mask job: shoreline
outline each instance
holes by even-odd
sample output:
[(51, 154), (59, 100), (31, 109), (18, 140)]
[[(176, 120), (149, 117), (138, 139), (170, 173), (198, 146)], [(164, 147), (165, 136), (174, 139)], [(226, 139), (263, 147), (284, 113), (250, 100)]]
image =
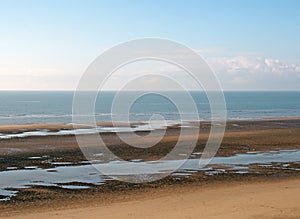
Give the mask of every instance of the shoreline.
[[(277, 150), (284, 149), (289, 149), (300, 148), (300, 140), (299, 136), (300, 126), (300, 117), (280, 118), (254, 121), (240, 120), (228, 121), (226, 125), (226, 129), (222, 144), (219, 151), (219, 156), (227, 156), (236, 153), (244, 153), (253, 150), (267, 150), (272, 148)], [(4, 133), (5, 129), (7, 134), (32, 131), (47, 128), (51, 135), (19, 137), (4, 139), (0, 139), (0, 156), (4, 156), (37, 155), (48, 153), (64, 152), (82, 154), (79, 148), (74, 134), (62, 135), (56, 135), (54, 130), (64, 129), (66, 125), (56, 124), (34, 124), (30, 125), (0, 126), (0, 133)], [(127, 145), (113, 132), (100, 133), (104, 142), (110, 149), (119, 151), (119, 153), (125, 155), (125, 160), (128, 160), (132, 154), (136, 154), (141, 157), (132, 157), (132, 159), (145, 159), (146, 154)], [(155, 159), (173, 147), (177, 141), (180, 133), (180, 126), (171, 126), (166, 129), (165, 135), (159, 144), (148, 152), (152, 150), (154, 152), (147, 155), (149, 159)], [(202, 151), (208, 138), (210, 130), (210, 123), (200, 123), (200, 129), (196, 151)], [(141, 143), (153, 140), (147, 135), (150, 131), (139, 131), (138, 134), (143, 135), (143, 142), (136, 142)], [(196, 136), (187, 134), (183, 139), (187, 140)], [(88, 137), (99, 133), (85, 134)], [(160, 133), (160, 129), (152, 131), (155, 133)], [(67, 128), (70, 129), (69, 125)]]
[[(62, 123), (29, 123), (27, 124), (0, 124), (0, 133), (6, 133), (22, 131), (31, 131), (39, 129), (47, 129), (50, 131), (65, 130), (69, 130), (78, 128), (82, 128), (87, 129), (95, 126), (93, 125), (90, 126), (85, 124)], [(253, 118), (229, 118), (225, 121), (228, 123), (239, 122), (249, 122), (253, 121), (253, 122), (276, 121), (300, 121), (300, 116), (284, 116), (282, 117), (275, 117)], [(183, 121), (183, 123), (196, 124), (203, 123), (208, 124), (212, 121), (208, 119), (202, 119), (198, 121), (190, 120), (192, 121)], [(111, 127), (113, 126), (112, 122), (96, 122), (97, 126)], [(147, 121), (133, 121), (130, 125), (136, 125), (147, 124)], [(118, 122), (115, 124), (119, 127), (129, 127), (126, 123)], [(180, 125), (180, 121), (173, 121), (179, 125)], [(217, 121), (219, 120), (214, 120)], [(168, 125), (171, 126), (173, 125)]]

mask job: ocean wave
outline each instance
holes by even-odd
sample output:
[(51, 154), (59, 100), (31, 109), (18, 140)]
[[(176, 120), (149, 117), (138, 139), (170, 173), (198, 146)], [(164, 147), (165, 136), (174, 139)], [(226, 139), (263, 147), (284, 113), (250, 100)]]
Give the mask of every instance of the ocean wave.
[[(70, 118), (74, 115), (72, 114), (13, 114), (9, 115), (0, 115), (0, 119), (9, 119), (28, 118), (65, 118), (69, 117)], [(164, 115), (197, 115), (194, 113), (187, 113), (169, 112), (157, 112), (153, 113), (129, 113), (129, 116), (151, 116), (155, 114)], [(93, 115), (77, 115), (75, 116), (86, 117), (94, 116), (98, 117), (117, 116), (127, 116), (127, 114), (122, 114), (104, 113), (97, 113)]]

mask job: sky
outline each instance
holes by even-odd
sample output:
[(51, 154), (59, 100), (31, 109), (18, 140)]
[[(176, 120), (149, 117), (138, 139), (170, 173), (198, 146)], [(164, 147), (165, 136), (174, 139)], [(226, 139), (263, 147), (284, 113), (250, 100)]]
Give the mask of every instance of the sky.
[[(168, 39), (184, 44), (202, 56), (215, 72), (224, 90), (300, 90), (300, 0), (254, 0), (250, 1), (234, 0), (209, 0), (205, 1), (197, 0), (166, 0), (162, 1), (154, 0), (103, 1), (99, 0), (84, 0), (80, 1), (72, 0), (0, 0), (0, 90), (75, 90), (82, 74), (94, 59), (107, 49), (126, 41), (139, 38), (150, 37)], [(129, 78), (120, 73), (113, 76), (107, 89), (118, 89), (120, 81), (124, 83)], [(126, 70), (131, 72), (140, 70), (135, 66)], [(154, 80), (155, 87), (165, 84)], [(148, 67), (149, 63), (141, 66), (141, 71)], [(185, 75), (181, 75), (179, 80), (185, 80)], [(146, 81), (140, 83), (141, 87), (146, 83), (152, 82)], [(172, 75), (173, 68), (161, 68), (168, 69)], [(157, 69), (158, 65), (154, 64), (153, 69)]]

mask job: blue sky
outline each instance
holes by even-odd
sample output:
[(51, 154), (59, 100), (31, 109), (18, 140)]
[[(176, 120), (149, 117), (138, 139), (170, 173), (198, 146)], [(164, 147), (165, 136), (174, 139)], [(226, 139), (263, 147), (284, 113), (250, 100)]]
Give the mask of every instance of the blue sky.
[(88, 65), (104, 50), (124, 41), (145, 37), (154, 37), (171, 39), (182, 43), (199, 52), (207, 61), (216, 72), (224, 89), (238, 90), (242, 89), (253, 90), (269, 89), (276, 90), (300, 89), (300, 83), (300, 1), (283, 0), (237, 1), (211, 1), (174, 1), (149, 1), (106, 1), (20, 0), (0, 0), (0, 89), (13, 89), (44, 90), (64, 90), (75, 89), (80, 76)]

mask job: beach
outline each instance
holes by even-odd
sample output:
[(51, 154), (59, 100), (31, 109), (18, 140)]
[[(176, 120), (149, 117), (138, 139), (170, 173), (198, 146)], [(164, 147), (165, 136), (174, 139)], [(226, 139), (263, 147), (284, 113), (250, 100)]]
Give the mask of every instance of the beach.
[[(83, 218), (85, 213), (90, 218), (134, 218), (138, 217), (153, 218), (158, 215), (162, 218), (197, 218), (202, 214), (203, 218), (212, 217), (220, 217), (227, 218), (231, 217), (246, 218), (258, 216), (263, 218), (278, 217), (289, 218), (297, 215), (298, 197), (299, 192), (300, 160), (298, 153), (300, 146), (300, 117), (295, 117), (249, 120), (228, 120), (224, 138), (216, 157), (205, 169), (194, 170), (188, 166), (161, 180), (139, 184), (122, 182), (105, 179), (99, 183), (93, 178), (89, 181), (79, 177), (83, 170), (87, 172), (87, 162), (76, 142), (75, 136), (71, 134), (65, 135), (14, 137), (0, 140), (0, 157), (2, 174), (13, 174), (11, 175), (0, 175), (8, 180), (7, 183), (16, 183), (7, 179), (11, 177), (25, 177), (19, 173), (33, 176), (29, 181), (25, 181), (21, 184), (15, 184), (17, 193), (6, 200), (0, 202), (1, 217), (36, 218), (42, 216), (48, 218)], [(173, 148), (178, 138), (180, 126), (173, 125), (167, 128), (165, 136), (160, 143), (149, 149), (132, 148), (121, 141), (115, 133), (100, 133), (110, 150), (125, 160), (135, 162), (145, 162), (161, 158)], [(72, 126), (64, 124), (37, 124), (33, 125), (8, 125), (0, 127), (1, 132), (7, 135), (25, 132), (33, 132), (47, 129), (49, 133), (54, 133), (60, 130), (71, 130)], [(197, 145), (190, 157), (191, 162), (200, 158), (208, 136), (210, 128), (210, 122), (202, 122)], [(42, 177), (53, 173), (59, 180), (59, 174), (69, 173), (72, 168), (75, 174), (61, 181), (54, 178)], [(146, 137), (147, 131), (141, 131), (139, 135), (145, 135), (144, 141), (151, 141)], [(188, 142), (192, 136), (187, 135), (183, 138)], [(107, 123), (97, 125), (108, 126), (112, 125)], [(92, 177), (97, 173), (91, 172)]]
[(300, 198), (299, 194), (300, 190), (300, 178), (288, 179), (240, 182), (228, 182), (202, 186), (193, 185), (172, 187), (123, 195), (114, 201), (99, 202), (96, 197), (86, 200), (86, 202), (70, 202), (70, 206), (66, 208), (60, 207), (46, 208), (24, 209), (22, 214), (17, 214), (11, 217), (16, 219), (43, 218), (125, 218), (275, 218), (299, 218), (300, 212), (299, 206)]

